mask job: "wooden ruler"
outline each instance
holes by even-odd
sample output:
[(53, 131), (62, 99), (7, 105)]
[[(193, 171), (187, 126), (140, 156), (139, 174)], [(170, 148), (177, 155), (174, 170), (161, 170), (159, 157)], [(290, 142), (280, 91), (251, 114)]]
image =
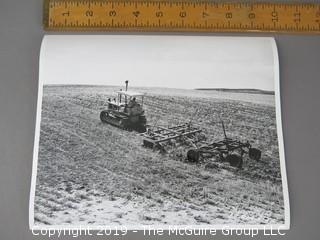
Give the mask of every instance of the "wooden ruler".
[(94, 31), (98, 30), (107, 31), (173, 31), (196, 32), (279, 32), (302, 33), (320, 33), (320, 3), (234, 3), (236, 2), (226, 3), (205, 1), (175, 0), (93, 0), (45, 0), (44, 5), (44, 29), (49, 30)]

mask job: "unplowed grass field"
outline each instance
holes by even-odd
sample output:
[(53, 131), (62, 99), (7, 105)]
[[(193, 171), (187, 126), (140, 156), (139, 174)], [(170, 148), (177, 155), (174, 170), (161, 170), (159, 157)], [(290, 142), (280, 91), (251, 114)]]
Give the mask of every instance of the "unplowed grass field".
[(185, 159), (185, 146), (169, 147), (166, 154), (143, 147), (141, 136), (134, 132), (130, 132), (102, 123), (99, 118), (100, 111), (107, 108), (107, 99), (115, 96), (114, 92), (120, 87), (92, 86), (69, 86), (44, 86), (43, 93), (41, 127), (35, 200), (35, 223), (39, 225), (164, 225), (168, 224), (187, 225), (231, 224), (277, 224), (284, 223), (284, 204), (282, 190), (276, 123), (274, 96), (270, 95), (191, 90), (147, 88), (131, 89), (147, 93), (144, 105), (148, 124), (168, 126), (189, 121), (202, 129), (209, 141), (219, 140), (224, 137), (219, 118), (224, 121), (228, 136), (245, 141), (249, 140), (252, 145), (262, 151), (262, 159), (258, 162), (245, 157), (242, 170), (233, 168), (226, 163), (216, 162), (216, 159), (205, 159), (198, 163), (188, 163)]

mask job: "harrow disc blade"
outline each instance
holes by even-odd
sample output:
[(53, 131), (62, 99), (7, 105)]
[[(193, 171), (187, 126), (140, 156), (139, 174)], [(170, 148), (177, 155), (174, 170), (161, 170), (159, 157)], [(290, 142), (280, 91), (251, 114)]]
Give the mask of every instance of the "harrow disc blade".
[(234, 154), (229, 154), (225, 159), (226, 161), (230, 163), (230, 165), (234, 167), (241, 168), (243, 163), (243, 157), (242, 159), (241, 155), (233, 153)]
[(249, 151), (249, 158), (254, 160), (259, 161), (261, 158), (261, 151), (258, 149), (254, 148), (250, 148)]
[(189, 151), (188, 149), (187, 156), (188, 161), (193, 162), (198, 162), (200, 158), (200, 154), (198, 150), (196, 149), (190, 149)]

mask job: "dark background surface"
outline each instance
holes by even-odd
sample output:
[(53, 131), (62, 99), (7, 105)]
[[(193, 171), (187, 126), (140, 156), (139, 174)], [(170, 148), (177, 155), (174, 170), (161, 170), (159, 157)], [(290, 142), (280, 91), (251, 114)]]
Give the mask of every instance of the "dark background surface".
[[(0, 7), (0, 240), (41, 239), (47, 238), (33, 236), (28, 225), (28, 211), (30, 183), (31, 179), (33, 143), (36, 112), (38, 77), (38, 62), (40, 45), (44, 32), (41, 25), (42, 13), (42, 0), (0, 0)], [(252, 34), (249, 36), (275, 36), (278, 45), (280, 62), (281, 95), (283, 127), (291, 210), (291, 230), (287, 231), (284, 237), (279, 236), (273, 237), (260, 235), (253, 239), (319, 239), (318, 234), (320, 212), (319, 208), (320, 196), (319, 192), (320, 148), (319, 140), (320, 136), (320, 36), (272, 34)], [(250, 237), (228, 237), (219, 235), (217, 236), (198, 237), (202, 239), (250, 239)], [(142, 239), (143, 233), (130, 233), (122, 239)], [(195, 237), (174, 237), (166, 235), (161, 237), (144, 237), (150, 239), (185, 238), (191, 239)], [(78, 239), (110, 239), (110, 237), (89, 237), (83, 236)], [(225, 34), (223, 35), (242, 36), (246, 34)], [(70, 236), (62, 239), (76, 239)]]

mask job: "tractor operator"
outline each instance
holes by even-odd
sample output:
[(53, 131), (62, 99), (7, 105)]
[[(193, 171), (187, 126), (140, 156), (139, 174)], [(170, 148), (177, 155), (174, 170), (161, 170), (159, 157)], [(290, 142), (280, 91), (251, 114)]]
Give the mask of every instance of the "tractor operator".
[(137, 115), (141, 114), (142, 110), (142, 109), (139, 103), (136, 102), (136, 98), (134, 97), (129, 101), (128, 106), (128, 113), (131, 115)]
[(131, 108), (135, 106), (136, 104), (136, 98), (134, 97), (131, 99), (130, 100), (128, 104), (128, 107)]

